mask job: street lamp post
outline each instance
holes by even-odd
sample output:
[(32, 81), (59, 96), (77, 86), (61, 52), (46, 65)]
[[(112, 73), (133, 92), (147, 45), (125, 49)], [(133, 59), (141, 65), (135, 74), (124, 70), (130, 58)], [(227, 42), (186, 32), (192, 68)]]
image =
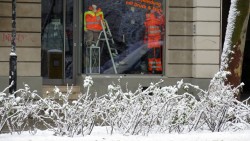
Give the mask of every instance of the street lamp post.
[(13, 94), (16, 90), (17, 72), (17, 63), (16, 46), (16, 41), (15, 43), (16, 37), (16, 0), (12, 0), (12, 32), (11, 49), (9, 65), (9, 86), (10, 84), (9, 93)]

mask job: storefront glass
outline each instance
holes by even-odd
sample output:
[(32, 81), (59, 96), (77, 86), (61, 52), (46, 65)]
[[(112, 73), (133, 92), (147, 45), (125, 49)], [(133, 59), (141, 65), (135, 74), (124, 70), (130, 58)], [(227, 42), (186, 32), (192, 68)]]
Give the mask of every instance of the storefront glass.
[(44, 79), (72, 79), (73, 75), (73, 0), (42, 0), (42, 31), (41, 35), (42, 39), (42, 50), (41, 54), (42, 60), (42, 68), (41, 72)]
[(166, 0), (88, 0), (84, 0), (83, 3), (82, 19), (83, 27), (83, 51), (82, 53), (83, 73), (89, 74), (163, 74), (163, 63), (165, 39), (165, 12)]

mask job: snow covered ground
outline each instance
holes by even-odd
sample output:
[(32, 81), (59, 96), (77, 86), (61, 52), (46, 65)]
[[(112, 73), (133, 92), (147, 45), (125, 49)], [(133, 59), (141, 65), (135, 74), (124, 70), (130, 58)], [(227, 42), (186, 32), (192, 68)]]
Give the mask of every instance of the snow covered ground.
[(91, 135), (87, 136), (80, 136), (82, 135), (71, 137), (63, 136), (54, 136), (52, 131), (39, 131), (34, 135), (29, 134), (29, 132), (23, 132), (20, 136), (16, 133), (12, 135), (8, 134), (0, 134), (0, 141), (84, 141), (136, 141), (249, 141), (250, 139), (250, 130), (246, 130), (234, 132), (216, 132), (214, 133), (206, 131), (198, 132), (185, 133), (181, 134), (176, 133), (168, 134), (150, 134), (147, 136), (137, 135), (126, 136), (116, 133), (112, 135), (107, 134), (106, 132), (106, 128), (104, 127), (95, 127), (93, 132)]

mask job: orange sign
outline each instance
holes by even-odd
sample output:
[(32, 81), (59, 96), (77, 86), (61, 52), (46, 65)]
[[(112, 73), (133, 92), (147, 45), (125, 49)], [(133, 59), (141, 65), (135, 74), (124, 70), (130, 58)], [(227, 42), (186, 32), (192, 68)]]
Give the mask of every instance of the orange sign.
[(138, 8), (146, 9), (150, 10), (154, 10), (160, 12), (162, 12), (162, 5), (161, 3), (154, 0), (126, 0), (126, 5), (128, 5)]

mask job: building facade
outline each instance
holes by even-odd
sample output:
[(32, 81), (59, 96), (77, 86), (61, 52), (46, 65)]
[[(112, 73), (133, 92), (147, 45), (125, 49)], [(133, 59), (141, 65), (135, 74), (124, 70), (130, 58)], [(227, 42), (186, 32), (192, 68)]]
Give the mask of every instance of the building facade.
[[(17, 50), (17, 72), (18, 88), (22, 88), (24, 83), (29, 84), (32, 89), (35, 89), (42, 93), (44, 86), (51, 85), (49, 86), (59, 85), (64, 86), (68, 84), (81, 87), (82, 89), (83, 79), (86, 75), (92, 76), (94, 83), (93, 90), (99, 93), (105, 93), (108, 85), (113, 83), (118, 83), (118, 79), (121, 78), (119, 83), (123, 86), (131, 90), (136, 90), (139, 84), (145, 87), (149, 86), (151, 82), (157, 82), (161, 79), (165, 80), (161, 85), (171, 85), (182, 79), (186, 82), (197, 84), (204, 88), (208, 86), (210, 80), (219, 69), (220, 57), (222, 46), (222, 26), (223, 22), (222, 5), (222, 0), (106, 0), (108, 1), (97, 0), (17, 0), (17, 34), (16, 38)], [(11, 43), (11, 0), (0, 0), (0, 80), (2, 89), (8, 86), (9, 66), (9, 58)], [(107, 24), (100, 31), (92, 30), (88, 20), (89, 11), (93, 10), (93, 4), (97, 7), (97, 12), (102, 12)], [(149, 22), (153, 17), (155, 22)], [(109, 30), (112, 35), (109, 35)]]

